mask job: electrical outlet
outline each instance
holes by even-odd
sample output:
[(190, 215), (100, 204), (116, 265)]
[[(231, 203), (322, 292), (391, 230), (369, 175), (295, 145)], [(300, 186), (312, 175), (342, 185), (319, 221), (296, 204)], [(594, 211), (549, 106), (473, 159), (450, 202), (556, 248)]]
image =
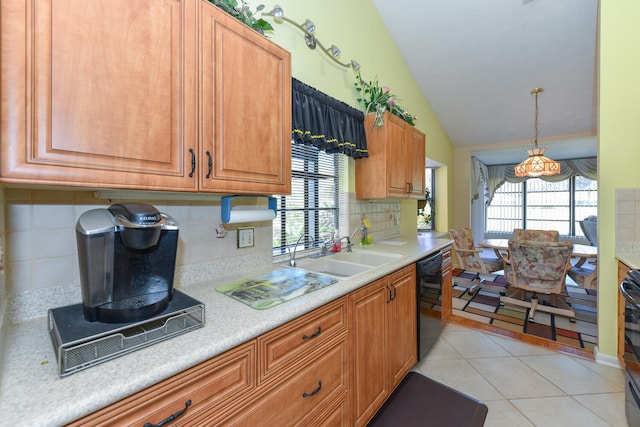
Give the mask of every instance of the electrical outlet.
[(254, 228), (238, 228), (238, 238), (237, 247), (239, 248), (254, 247)]

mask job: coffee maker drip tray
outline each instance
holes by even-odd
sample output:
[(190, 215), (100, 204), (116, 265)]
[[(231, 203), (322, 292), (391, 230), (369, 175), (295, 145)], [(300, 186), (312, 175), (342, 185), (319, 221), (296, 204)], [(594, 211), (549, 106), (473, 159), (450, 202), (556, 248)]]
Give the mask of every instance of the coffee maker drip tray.
[(60, 378), (142, 348), (204, 326), (205, 312), (204, 304), (175, 289), (174, 294), (168, 306), (162, 313), (149, 319), (133, 323), (113, 323), (89, 322), (84, 318), (82, 303), (48, 310), (48, 329), (52, 340), (58, 363)]

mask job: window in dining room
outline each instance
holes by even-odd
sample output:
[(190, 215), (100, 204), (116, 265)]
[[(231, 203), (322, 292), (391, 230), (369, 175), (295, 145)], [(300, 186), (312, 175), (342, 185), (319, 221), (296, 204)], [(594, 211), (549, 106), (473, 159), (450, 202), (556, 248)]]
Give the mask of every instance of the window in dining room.
[(584, 237), (578, 222), (590, 215), (597, 215), (597, 181), (580, 176), (576, 176), (559, 182), (551, 182), (536, 178), (532, 178), (520, 183), (506, 182), (497, 188), (491, 201), (486, 210), (486, 233), (511, 233), (514, 228), (537, 229), (549, 229), (558, 230), (562, 236), (579, 237)]

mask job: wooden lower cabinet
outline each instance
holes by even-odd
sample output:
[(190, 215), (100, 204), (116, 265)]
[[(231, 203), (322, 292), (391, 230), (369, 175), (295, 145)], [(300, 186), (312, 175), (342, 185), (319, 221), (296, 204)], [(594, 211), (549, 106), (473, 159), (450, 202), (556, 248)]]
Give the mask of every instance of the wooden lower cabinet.
[(258, 385), (266, 382), (276, 380), (280, 377), (290, 375), (291, 367), (305, 362), (304, 356), (320, 347), (325, 347), (326, 342), (336, 335), (347, 330), (347, 318), (345, 297), (326, 305), (308, 314), (264, 334), (257, 338), (258, 346)]
[(388, 315), (387, 305), (390, 299), (387, 279), (381, 279), (353, 293), (349, 298), (350, 312), (351, 353), (353, 358), (351, 362), (350, 395), (352, 406), (353, 425), (365, 425), (385, 401), (390, 392), (390, 386), (387, 380), (387, 359), (386, 355), (388, 347), (387, 332)]
[(111, 405), (70, 424), (72, 426), (141, 426), (147, 423), (154, 425), (185, 409), (186, 402), (190, 400), (190, 405), (185, 412), (172, 423), (171, 427), (183, 425), (195, 425), (195, 418), (207, 418), (211, 425), (222, 416), (235, 408), (255, 390), (255, 341), (251, 341), (210, 360)]
[(162, 424), (168, 426), (294, 426), (349, 426), (366, 424), (417, 361), (416, 329), (416, 282), (415, 263), (389, 275), (224, 353), (70, 424), (74, 426), (128, 426), (157, 425), (183, 410), (190, 403), (182, 415)]
[(366, 425), (386, 400), (393, 390), (417, 361), (416, 325), (416, 282), (415, 263), (384, 278), (378, 280), (356, 291), (349, 295), (349, 329), (351, 336), (351, 366), (350, 391), (352, 419), (351, 425), (360, 426)]
[[(348, 387), (347, 358), (348, 356), (346, 334), (345, 332), (327, 345), (318, 350), (301, 369), (291, 369), (286, 379), (273, 387), (267, 394), (253, 403), (246, 406), (235, 416), (225, 421), (220, 425), (245, 426), (255, 426), (259, 425), (276, 426), (310, 425), (316, 414), (327, 407), (336, 396), (345, 395)], [(315, 423), (322, 420), (315, 419)]]

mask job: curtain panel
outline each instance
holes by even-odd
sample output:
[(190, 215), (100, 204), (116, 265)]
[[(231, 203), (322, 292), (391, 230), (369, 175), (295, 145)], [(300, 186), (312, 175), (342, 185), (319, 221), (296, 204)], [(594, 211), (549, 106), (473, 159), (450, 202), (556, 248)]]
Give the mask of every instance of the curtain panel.
[[(516, 183), (526, 181), (527, 177), (516, 177), (514, 169), (517, 164), (499, 165), (484, 165), (477, 158), (472, 158), (474, 163), (475, 168), (481, 171), (481, 178), (474, 177), (475, 186), (477, 183), (476, 194), (488, 194), (484, 201), (487, 206), (490, 203), (497, 189), (505, 182), (511, 182)], [(582, 176), (592, 180), (597, 180), (597, 158), (588, 158), (564, 160), (560, 160), (561, 172), (558, 174), (550, 176), (541, 176), (540, 179), (551, 182), (557, 182), (565, 180), (575, 176)]]
[(360, 111), (305, 84), (294, 78), (292, 78), (292, 138), (294, 143), (314, 146), (328, 153), (341, 153), (354, 158), (368, 157), (367, 145), (364, 124), (364, 114)]

